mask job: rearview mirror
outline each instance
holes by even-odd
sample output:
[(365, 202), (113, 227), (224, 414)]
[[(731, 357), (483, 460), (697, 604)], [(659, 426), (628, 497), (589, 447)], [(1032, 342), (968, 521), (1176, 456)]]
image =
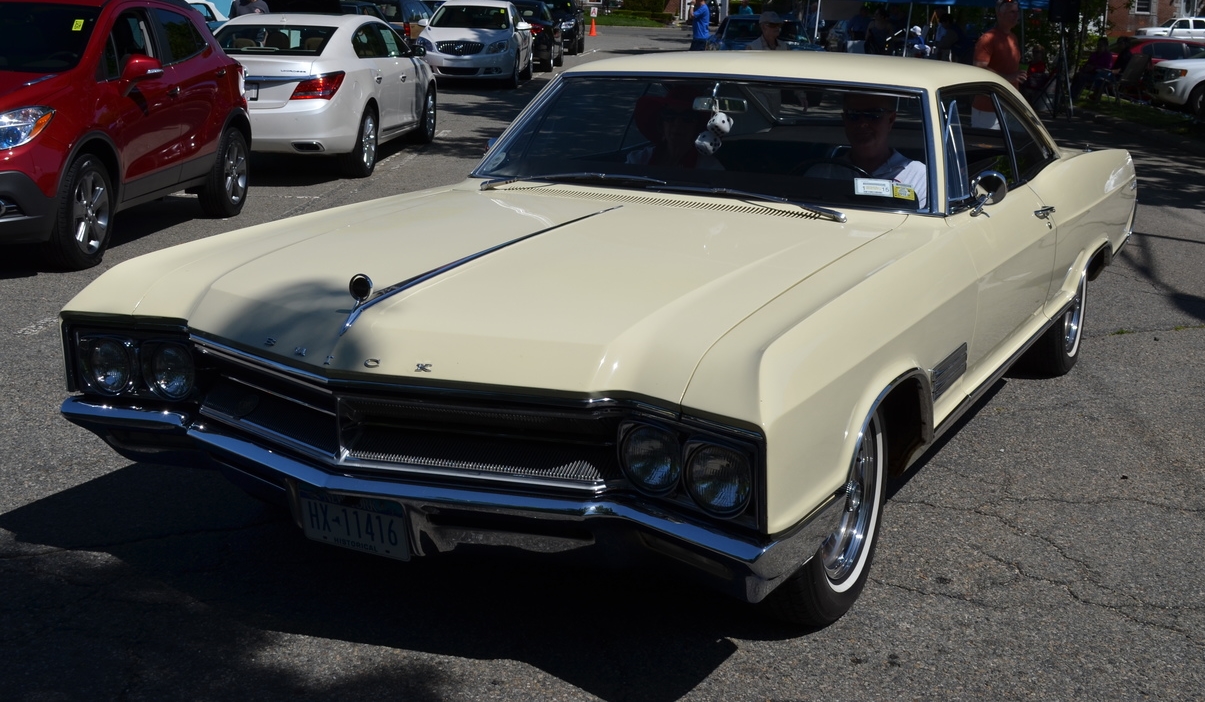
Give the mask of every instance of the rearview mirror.
[(743, 113), (747, 111), (748, 107), (747, 100), (739, 98), (725, 97), (696, 97), (693, 102), (693, 109), (697, 111), (703, 111), (712, 112), (717, 111), (729, 113)]

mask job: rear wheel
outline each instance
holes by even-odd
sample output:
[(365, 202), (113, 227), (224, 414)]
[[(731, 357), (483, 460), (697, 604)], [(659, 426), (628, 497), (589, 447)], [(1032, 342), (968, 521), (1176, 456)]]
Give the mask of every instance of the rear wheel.
[(234, 127), (229, 127), (223, 135), (219, 148), (218, 156), (205, 183), (198, 192), (199, 202), (204, 213), (209, 217), (220, 218), (232, 217), (239, 214), (245, 202), (248, 188), (248, 151), (246, 141), (241, 131)]
[(555, 56), (553, 60), (553, 65), (557, 67), (563, 66), (564, 62), (564, 52), (563, 43), (558, 43), (554, 48), (555, 52)]
[(364, 111), (353, 150), (349, 153), (338, 155), (341, 171), (350, 178), (364, 178), (370, 176), (375, 168), (378, 136), (376, 112), (370, 105)]
[(108, 173), (103, 164), (95, 155), (83, 154), (72, 163), (60, 188), (55, 224), (50, 239), (44, 246), (44, 254), (51, 264), (71, 270), (82, 270), (99, 264), (110, 238), (114, 203), (114, 197)]
[(422, 112), (419, 116), (421, 122), (411, 134), (411, 142), (422, 144), (430, 143), (435, 137), (437, 118), (436, 91), (435, 85), (430, 85), (424, 95), (422, 103)]
[(1077, 362), (1082, 336), (1086, 297), (1087, 274), (1085, 270), (1081, 274), (1075, 296), (1069, 309), (1034, 344), (1022, 358), (1020, 365), (1023, 369), (1045, 376), (1052, 377), (1062, 376), (1069, 372)]
[(575, 34), (571, 43), (567, 50), (570, 55), (576, 55), (578, 52), (578, 47), (579, 43), (578, 38), (579, 34)]
[(576, 53), (579, 54), (584, 53), (585, 47), (585, 34), (579, 29), (577, 44), (577, 48)]
[(810, 626), (823, 626), (835, 621), (848, 611), (860, 594), (868, 578), (870, 564), (877, 541), (884, 494), (887, 452), (882, 413), (877, 409), (867, 420), (856, 445), (845, 488), (845, 500), (839, 524), (804, 566), (770, 594), (765, 603), (779, 619)]

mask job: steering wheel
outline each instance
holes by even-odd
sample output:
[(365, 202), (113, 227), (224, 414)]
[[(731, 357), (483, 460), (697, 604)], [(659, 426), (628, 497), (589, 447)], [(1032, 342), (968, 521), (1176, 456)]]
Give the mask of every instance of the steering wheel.
[(805, 173), (813, 167), (820, 165), (830, 165), (844, 168), (853, 172), (856, 177), (872, 178), (873, 176), (865, 170), (847, 161), (834, 158), (817, 158), (804, 161), (789, 172), (788, 175), (801, 175)]

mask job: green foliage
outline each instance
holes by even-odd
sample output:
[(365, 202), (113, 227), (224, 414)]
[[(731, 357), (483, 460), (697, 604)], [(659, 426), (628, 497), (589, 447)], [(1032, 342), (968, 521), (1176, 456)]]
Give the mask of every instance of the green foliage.
[(636, 14), (643, 13), (660, 13), (664, 12), (666, 6), (664, 0), (624, 0), (623, 11)]

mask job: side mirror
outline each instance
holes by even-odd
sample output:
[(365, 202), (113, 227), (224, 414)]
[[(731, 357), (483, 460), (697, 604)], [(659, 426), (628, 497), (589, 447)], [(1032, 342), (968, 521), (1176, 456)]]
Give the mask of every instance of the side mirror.
[(123, 67), (120, 79), (122, 96), (127, 96), (133, 90), (137, 83), (144, 80), (162, 77), (164, 73), (161, 63), (158, 59), (140, 54), (136, 54), (127, 58)]
[(532, 27), (530, 23), (523, 21), (519, 21), (515, 26), (516, 30), (521, 31), (530, 31)]
[(420, 26), (425, 28), (425, 27), (429, 26), (429, 20), (426, 18), (422, 18), (416, 23)]
[(991, 217), (983, 211), (985, 206), (989, 204), (996, 204), (1002, 201), (1007, 194), (1008, 190), (1005, 176), (997, 171), (987, 170), (982, 172), (972, 180), (971, 187), (973, 192), (980, 189), (985, 191), (977, 197), (971, 212), (972, 217), (982, 214)]
[(411, 46), (412, 52), (413, 57), (425, 57), (426, 53), (427, 53), (425, 48), (421, 43), (416, 43)]

